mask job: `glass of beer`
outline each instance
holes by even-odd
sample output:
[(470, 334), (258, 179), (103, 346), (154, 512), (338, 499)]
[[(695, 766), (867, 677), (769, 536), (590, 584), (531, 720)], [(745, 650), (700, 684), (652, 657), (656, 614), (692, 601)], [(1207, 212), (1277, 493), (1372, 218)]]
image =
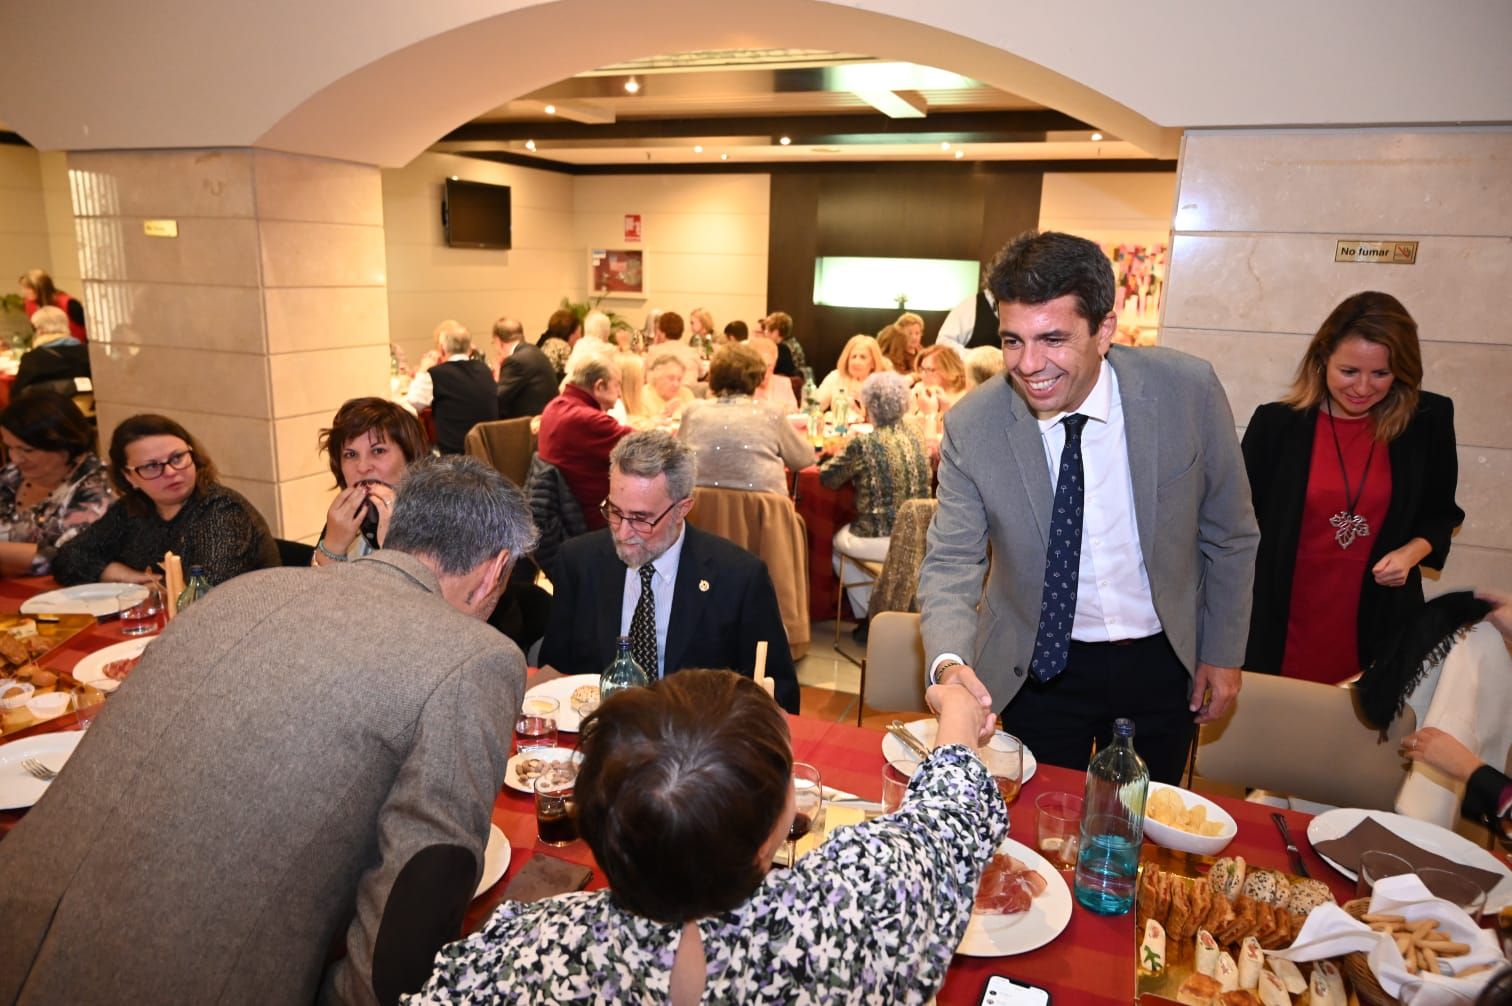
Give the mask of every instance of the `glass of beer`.
[(978, 752), (993, 778), (1006, 804), (1011, 808), (1017, 800), (1021, 789), (1023, 770), (1023, 744), (1016, 736), (999, 731), (993, 737), (989, 744)]
[(569, 763), (553, 763), (534, 782), (535, 808), (539, 838), (543, 843), (553, 846), (565, 846), (579, 838), (575, 817), (574, 795), (576, 770)]
[(1079, 842), (1083, 798), (1067, 792), (1042, 793), (1035, 801), (1037, 813), (1037, 850), (1061, 870), (1073, 870), (1076, 865)]
[(547, 697), (525, 697), (514, 727), (514, 744), (516, 753), (526, 750), (555, 747), (558, 739), (557, 715), (559, 710), (559, 700)]

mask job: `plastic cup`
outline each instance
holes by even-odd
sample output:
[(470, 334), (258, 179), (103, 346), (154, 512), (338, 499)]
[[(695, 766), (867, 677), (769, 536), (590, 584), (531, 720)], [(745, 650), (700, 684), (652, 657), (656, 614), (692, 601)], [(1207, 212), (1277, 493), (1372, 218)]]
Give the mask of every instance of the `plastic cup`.
[(1362, 854), (1357, 877), (1357, 897), (1369, 897), (1376, 882), (1389, 877), (1415, 873), (1410, 863), (1398, 856), (1381, 850), (1368, 850)]
[(919, 762), (908, 759), (898, 759), (888, 763), (882, 770), (882, 803), (885, 813), (892, 813), (900, 807), (905, 797), (909, 782), (919, 766)]
[(1062, 871), (1074, 870), (1079, 848), (1080, 826), (1083, 804), (1083, 798), (1067, 792), (1052, 792), (1039, 795), (1035, 802), (1037, 814), (1037, 847), (1039, 852)]

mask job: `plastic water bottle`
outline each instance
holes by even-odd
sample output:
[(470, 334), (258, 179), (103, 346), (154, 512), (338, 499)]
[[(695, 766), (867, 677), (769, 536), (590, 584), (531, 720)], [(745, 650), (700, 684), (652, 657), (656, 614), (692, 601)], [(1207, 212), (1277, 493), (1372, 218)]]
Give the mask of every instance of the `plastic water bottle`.
[(629, 636), (619, 636), (617, 642), (617, 653), (614, 659), (601, 674), (600, 689), (600, 701), (605, 701), (617, 692), (634, 687), (645, 687), (650, 683), (647, 674), (632, 655)]
[(1130, 911), (1134, 902), (1149, 776), (1147, 766), (1133, 748), (1134, 723), (1128, 719), (1115, 720), (1113, 743), (1097, 753), (1088, 768), (1080, 833), (1080, 845), (1075, 874), (1075, 898), (1082, 906), (1101, 914), (1123, 914)]
[(209, 592), (210, 586), (203, 567), (199, 565), (191, 565), (189, 579), (177, 599), (177, 611), (181, 613), (186, 608)]

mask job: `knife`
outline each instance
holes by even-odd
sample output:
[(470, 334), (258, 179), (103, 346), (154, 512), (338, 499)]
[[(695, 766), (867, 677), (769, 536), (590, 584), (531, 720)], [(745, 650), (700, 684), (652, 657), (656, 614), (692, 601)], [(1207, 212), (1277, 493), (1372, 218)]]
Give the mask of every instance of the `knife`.
[(1280, 812), (1273, 812), (1271, 816), (1281, 835), (1295, 872), (1306, 879), (1310, 875), (1303, 861), (1299, 850), (1290, 835), (1286, 820)]
[(900, 720), (895, 720), (886, 728), (890, 732), (922, 759), (929, 758), (931, 751), (910, 731), (904, 725)]

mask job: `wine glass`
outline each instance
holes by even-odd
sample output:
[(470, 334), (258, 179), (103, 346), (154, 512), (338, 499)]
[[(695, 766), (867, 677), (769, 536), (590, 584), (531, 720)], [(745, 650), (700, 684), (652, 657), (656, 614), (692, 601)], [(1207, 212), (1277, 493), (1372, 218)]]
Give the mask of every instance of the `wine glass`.
[(788, 866), (796, 864), (796, 847), (798, 840), (823, 826), (823, 802), (821, 776), (818, 769), (808, 763), (794, 762), (792, 776), (795, 795), (795, 815), (789, 829), (788, 840)]

